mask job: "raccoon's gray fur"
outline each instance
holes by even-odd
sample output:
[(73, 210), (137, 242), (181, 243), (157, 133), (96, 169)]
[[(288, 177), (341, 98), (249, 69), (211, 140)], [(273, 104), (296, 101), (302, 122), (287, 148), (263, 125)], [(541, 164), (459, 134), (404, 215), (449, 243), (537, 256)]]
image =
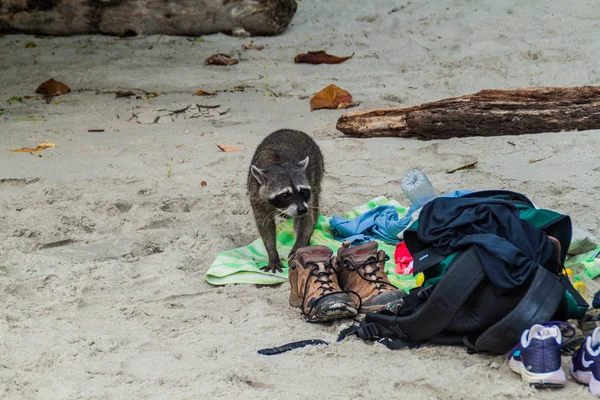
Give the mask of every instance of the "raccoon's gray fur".
[(299, 131), (283, 129), (272, 133), (259, 144), (252, 160), (247, 183), (248, 194), (259, 233), (265, 245), (270, 263), (262, 269), (269, 271), (282, 271), (282, 267), (276, 247), (275, 220), (277, 216), (294, 219), (294, 228), (296, 235), (296, 241), (289, 255), (293, 254), (297, 249), (308, 245), (319, 214), (319, 199), (324, 168), (323, 158), (319, 147), (309, 135)]

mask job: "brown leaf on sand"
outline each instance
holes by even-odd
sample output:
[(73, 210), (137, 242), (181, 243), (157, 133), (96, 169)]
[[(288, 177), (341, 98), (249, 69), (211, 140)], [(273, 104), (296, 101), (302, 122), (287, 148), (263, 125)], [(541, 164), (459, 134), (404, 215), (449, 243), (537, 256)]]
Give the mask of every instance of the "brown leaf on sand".
[(477, 161), (474, 161), (474, 162), (467, 164), (461, 166), (451, 170), (446, 171), (446, 173), (450, 174), (455, 172), (461, 170), (472, 168), (477, 164)]
[(220, 149), (224, 152), (242, 152), (245, 150), (238, 148), (229, 146), (221, 144), (217, 144), (217, 147)]
[(264, 47), (263, 45), (255, 45), (253, 41), (249, 41), (251, 42), (247, 44), (243, 44), (243, 49), (248, 50), (257, 50), (259, 51), (265, 48)]
[(330, 109), (348, 108), (357, 104), (353, 103), (351, 94), (335, 85), (331, 84), (323, 89), (313, 96), (313, 97), (310, 101), (311, 111), (325, 108)]
[(200, 89), (193, 95), (198, 96), (214, 96), (215, 94), (214, 92), (210, 92)]
[(201, 187), (206, 187), (207, 185), (206, 181), (201, 181), (200, 184)]
[(38, 147), (34, 148), (23, 148), (12, 150), (8, 150), (11, 152), (37, 152), (43, 150), (47, 148), (51, 148), (55, 147), (55, 143), (41, 143)]
[(238, 59), (232, 58), (230, 55), (218, 53), (212, 55), (206, 59), (205, 64), (208, 65), (219, 65), (228, 66), (233, 65), (238, 63)]
[(340, 57), (328, 54), (323, 50), (321, 51), (310, 51), (307, 53), (302, 53), (297, 55), (294, 59), (295, 63), (321, 64), (338, 64), (354, 56), (354, 52), (351, 56), (345, 57)]
[(57, 81), (53, 79), (49, 79), (41, 84), (36, 90), (36, 93), (39, 93), (43, 95), (48, 99), (55, 96), (64, 94), (70, 92), (70, 88), (62, 82)]

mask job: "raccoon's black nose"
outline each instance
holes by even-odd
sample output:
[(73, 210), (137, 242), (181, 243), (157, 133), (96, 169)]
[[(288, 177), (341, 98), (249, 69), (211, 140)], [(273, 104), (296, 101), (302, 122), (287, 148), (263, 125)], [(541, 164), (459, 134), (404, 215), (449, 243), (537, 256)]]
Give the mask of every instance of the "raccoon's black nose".
[(301, 205), (297, 207), (297, 213), (298, 215), (302, 215), (306, 214), (308, 210), (305, 206)]

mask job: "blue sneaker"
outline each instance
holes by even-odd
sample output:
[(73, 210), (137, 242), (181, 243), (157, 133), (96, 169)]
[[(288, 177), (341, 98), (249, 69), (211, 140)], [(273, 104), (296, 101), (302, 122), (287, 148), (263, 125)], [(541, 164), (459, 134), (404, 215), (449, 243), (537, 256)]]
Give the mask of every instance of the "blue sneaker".
[(562, 336), (561, 331), (556, 325), (546, 326), (536, 324), (529, 329), (524, 331), (522, 335), (519, 343), (511, 353), (509, 361), (509, 365), (513, 371), (521, 375), (523, 381), (537, 387), (563, 387), (566, 383), (566, 376), (561, 367), (561, 352)]
[(585, 342), (581, 346), (573, 355), (570, 370), (572, 376), (577, 382), (588, 385), (591, 393), (596, 396), (600, 396), (600, 327), (596, 327), (592, 333), (592, 335), (587, 337)]

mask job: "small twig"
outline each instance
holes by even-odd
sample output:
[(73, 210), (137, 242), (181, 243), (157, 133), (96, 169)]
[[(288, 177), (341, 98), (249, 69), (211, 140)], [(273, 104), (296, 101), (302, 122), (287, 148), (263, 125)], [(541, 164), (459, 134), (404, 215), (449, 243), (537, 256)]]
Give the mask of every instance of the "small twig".
[(450, 174), (460, 170), (471, 168), (475, 167), (475, 166), (477, 163), (477, 161), (474, 161), (474, 162), (467, 164), (464, 165), (451, 170), (446, 171), (446, 173)]
[(530, 158), (529, 163), (536, 163), (544, 160), (550, 157), (543, 157), (545, 158), (531, 159)]

